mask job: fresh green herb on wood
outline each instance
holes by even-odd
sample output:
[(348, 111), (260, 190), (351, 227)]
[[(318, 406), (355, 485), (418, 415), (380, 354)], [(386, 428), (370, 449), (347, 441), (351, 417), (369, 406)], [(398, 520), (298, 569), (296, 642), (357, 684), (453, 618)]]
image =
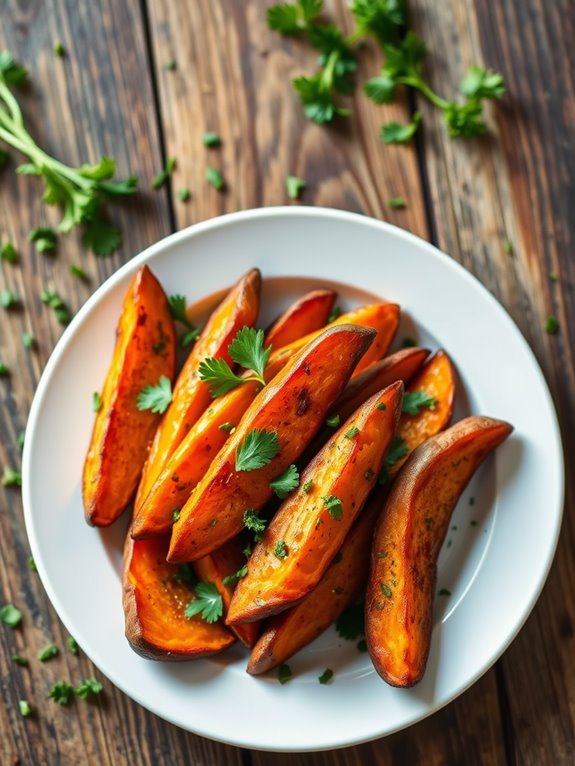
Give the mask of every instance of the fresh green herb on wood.
[(74, 690), (75, 695), (82, 699), (83, 699), (100, 694), (103, 690), (103, 684), (96, 679), (92, 678), (86, 678)]
[(0, 248), (0, 260), (11, 263), (15, 263), (18, 259), (18, 255), (17, 251), (15, 247), (12, 243), (8, 241), (3, 244)]
[(176, 159), (170, 156), (166, 161), (163, 169), (152, 179), (151, 184), (152, 189), (158, 189), (165, 185), (169, 179), (176, 167)]
[(56, 249), (57, 243), (57, 233), (50, 227), (38, 227), (31, 231), (28, 236), (29, 241), (35, 243), (36, 250), (41, 253), (44, 252), (52, 252)]
[(202, 137), (202, 142), (205, 147), (212, 148), (218, 148), (221, 144), (221, 138), (217, 132), (211, 131), (205, 131)]
[(74, 693), (74, 687), (69, 683), (63, 680), (62, 680), (55, 683), (51, 688), (47, 697), (56, 703), (62, 705), (67, 705), (73, 697)]
[(15, 470), (8, 466), (4, 466), (3, 473), (1, 481), (2, 485), (6, 487), (22, 487), (22, 477), (21, 472)]
[(304, 179), (294, 176), (287, 176), (285, 182), (287, 194), (290, 199), (298, 199), (306, 186), (306, 182)]
[(20, 611), (11, 604), (6, 604), (0, 608), (0, 621), (12, 628), (16, 628), (22, 621), (22, 615)]
[(2, 51), (0, 55), (0, 140), (26, 156), (29, 161), (17, 167), (17, 173), (41, 177), (44, 184), (43, 201), (50, 205), (59, 205), (63, 210), (63, 217), (58, 227), (59, 232), (68, 233), (76, 226), (83, 227), (83, 243), (94, 251), (96, 255), (107, 256), (121, 245), (121, 232), (107, 220), (104, 210), (105, 204), (134, 193), (137, 187), (136, 179), (131, 177), (124, 181), (112, 180), (116, 170), (115, 160), (105, 156), (95, 165), (84, 164), (77, 168), (70, 167), (51, 156), (36, 143), (26, 128), (22, 111), (13, 89), (21, 86), (27, 81), (27, 71), (15, 61), (9, 51)]
[(51, 643), (44, 647), (38, 652), (37, 657), (41, 662), (45, 662), (53, 658), (59, 654), (59, 649), (55, 644)]
[(0, 377), (5, 377), (9, 375), (10, 371), (6, 364), (1, 360), (0, 361)]
[(22, 716), (26, 717), (30, 716), (32, 712), (32, 708), (27, 700), (19, 700), (19, 711)]
[(21, 303), (18, 297), (12, 290), (2, 290), (0, 293), (0, 307), (4, 309), (12, 309), (17, 307)]
[(209, 165), (206, 169), (205, 176), (208, 183), (218, 191), (223, 191), (225, 187), (225, 182), (221, 172), (216, 168)]
[(42, 291), (41, 298), (42, 302), (54, 310), (56, 317), (60, 324), (67, 325), (70, 321), (70, 312), (68, 308), (57, 292), (48, 290)]

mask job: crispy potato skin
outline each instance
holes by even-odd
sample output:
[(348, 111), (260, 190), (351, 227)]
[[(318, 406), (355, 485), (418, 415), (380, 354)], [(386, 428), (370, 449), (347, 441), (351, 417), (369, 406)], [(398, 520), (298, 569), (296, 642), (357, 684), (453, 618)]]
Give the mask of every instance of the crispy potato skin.
[[(224, 578), (237, 572), (247, 562), (243, 552), (250, 541), (250, 536), (243, 534), (226, 543), (220, 548), (193, 563), (193, 569), (200, 580), (212, 582), (216, 586), (222, 597), (224, 616), (227, 614), (235, 585), (228, 586), (223, 583)], [(257, 641), (261, 628), (261, 623), (253, 623), (231, 627), (232, 631), (246, 647), (251, 648)]]
[[(332, 322), (329, 326), (331, 328), (343, 325), (351, 324), (374, 329), (376, 333), (374, 341), (357, 364), (353, 374), (355, 376), (368, 367), (375, 361), (383, 357), (393, 340), (399, 324), (400, 308), (397, 304), (389, 303), (377, 303), (359, 307), (343, 314)], [(284, 354), (290, 354), (308, 344), (324, 331), (318, 330), (272, 353), (270, 362)]]
[[(325, 331), (291, 360), (284, 368), (258, 395), (244, 415), (235, 432), (220, 451), (181, 512), (179, 520), (174, 524), (168, 560), (175, 562), (195, 560), (213, 551), (242, 530), (244, 510), (259, 510), (272, 495), (270, 482), (284, 471), (300, 455), (323, 421), (326, 411), (341, 392), (357, 362), (375, 337), (372, 329), (340, 324)], [(235, 471), (236, 452), (253, 429), (275, 431), (279, 441), (279, 454), (262, 468), (250, 471)]]
[[(249, 622), (278, 613), (301, 599), (315, 587), (337, 553), (379, 475), (399, 418), (403, 393), (403, 383), (396, 382), (364, 403), (346, 422), (303, 472), (299, 487), (284, 502), (265, 531), (262, 541), (256, 545), (248, 563), (248, 574), (237, 585), (228, 613), (227, 624)], [(342, 505), (339, 511), (331, 513), (323, 498), (336, 496)], [(288, 554), (280, 558), (275, 551), (282, 541)], [(312, 485), (309, 493), (303, 488), (311, 480)]]
[(197, 616), (190, 619), (185, 619), (185, 607), (194, 597), (192, 590), (185, 584), (173, 579), (179, 568), (166, 562), (169, 538), (159, 537), (143, 541), (134, 541), (128, 533), (125, 543), (123, 581), (123, 602), (126, 638), (135, 652), (148, 659), (168, 661), (183, 661), (207, 656), (223, 650), (235, 642), (235, 636), (220, 622), (209, 624)]
[(316, 638), (340, 616), (347, 606), (354, 601), (364, 586), (367, 579), (374, 524), (381, 508), (381, 500), (379, 495), (370, 500), (346, 538), (340, 550), (315, 588), (296, 605), (270, 619), (266, 624), (263, 632), (252, 650), (246, 672), (256, 675), (264, 673), (282, 663)]
[(424, 365), (410, 383), (407, 392), (423, 391), (433, 397), (436, 402), (434, 409), (425, 408), (417, 415), (402, 414), (398, 428), (397, 435), (404, 440), (408, 451), (405, 457), (395, 462), (389, 471), (390, 476), (396, 475), (412, 451), (426, 440), (445, 428), (451, 419), (456, 388), (456, 377), (454, 368), (447, 354), (442, 350), (438, 350)]
[(437, 559), (456, 503), (474, 472), (493, 449), (506, 439), (513, 429), (508, 423), (486, 417), (474, 416), (460, 421), (446, 431), (428, 440), (414, 451), (395, 480), (375, 531), (366, 603), (366, 634), (369, 651), (376, 670), (383, 679), (393, 686), (408, 687), (417, 683), (424, 674), (430, 647), (433, 604), (437, 572)]
[(86, 520), (95, 526), (106, 526), (114, 522), (129, 503), (137, 487), (140, 472), (145, 461), (149, 445), (160, 416), (149, 411), (139, 411), (136, 405), (138, 395), (146, 385), (157, 385), (162, 374), (172, 380), (175, 369), (176, 335), (166, 296), (159, 283), (147, 266), (143, 266), (132, 279), (123, 303), (122, 311), (116, 333), (116, 344), (101, 396), (102, 405), (96, 416), (91, 439), (83, 470), (83, 498)]
[(191, 428), (212, 401), (208, 386), (198, 377), (198, 368), (201, 361), (208, 357), (222, 358), (231, 363), (228, 347), (240, 328), (255, 324), (259, 311), (261, 284), (261, 275), (258, 269), (252, 269), (239, 280), (212, 314), (187, 358), (175, 384), (172, 402), (166, 411), (155, 434), (139, 485), (135, 505), (136, 512), (140, 507), (165, 464)]
[(322, 328), (326, 325), (337, 296), (336, 291), (325, 289), (317, 289), (306, 294), (292, 304), (270, 327), (266, 333), (266, 346), (271, 345), (273, 349), (278, 349)]

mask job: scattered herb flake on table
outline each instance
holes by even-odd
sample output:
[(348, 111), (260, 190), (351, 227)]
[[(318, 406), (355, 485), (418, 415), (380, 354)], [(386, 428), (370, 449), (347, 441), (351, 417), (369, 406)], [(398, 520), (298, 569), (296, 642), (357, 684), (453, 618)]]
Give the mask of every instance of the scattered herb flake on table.
[(15, 628), (19, 626), (22, 620), (22, 613), (12, 604), (6, 604), (0, 608), (0, 621), (12, 628)]

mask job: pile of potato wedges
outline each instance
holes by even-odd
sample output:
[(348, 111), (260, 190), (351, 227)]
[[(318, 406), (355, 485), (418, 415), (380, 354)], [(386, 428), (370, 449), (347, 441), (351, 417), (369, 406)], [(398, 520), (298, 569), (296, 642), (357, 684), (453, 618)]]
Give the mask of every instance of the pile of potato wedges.
[[(123, 598), (127, 640), (137, 653), (155, 660), (187, 660), (223, 651), (238, 639), (250, 650), (247, 672), (258, 675), (283, 663), (333, 623), (347, 607), (365, 596), (365, 627), (368, 650), (378, 674), (393, 686), (412, 686), (423, 677), (429, 651), (438, 557), (456, 502), (480, 463), (512, 432), (510, 424), (483, 416), (467, 417), (449, 428), (457, 379), (447, 353), (411, 346), (386, 356), (399, 326), (400, 306), (382, 301), (335, 316), (335, 292), (319, 288), (299, 298), (265, 331), (255, 331), (260, 311), (261, 272), (249, 270), (228, 292), (205, 325), (176, 376), (177, 333), (168, 298), (150, 269), (143, 265), (130, 282), (118, 324), (115, 349), (102, 391), (82, 478), (86, 521), (95, 526), (109, 526), (125, 511), (132, 514), (124, 551)], [(239, 367), (233, 343), (245, 336), (259, 343), (260, 373)], [(161, 383), (170, 396), (163, 407), (142, 407), (141, 393)], [(216, 397), (205, 375), (206, 359), (222, 378), (225, 392)]]

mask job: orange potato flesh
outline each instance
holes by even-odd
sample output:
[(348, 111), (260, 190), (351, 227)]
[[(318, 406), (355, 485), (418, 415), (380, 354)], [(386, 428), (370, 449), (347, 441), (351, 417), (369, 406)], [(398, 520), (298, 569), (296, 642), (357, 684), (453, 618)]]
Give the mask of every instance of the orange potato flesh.
[[(316, 638), (339, 617), (342, 613), (356, 598), (364, 586), (367, 578), (374, 524), (381, 507), (379, 495), (370, 500), (346, 538), (338, 555), (334, 558), (316, 587), (296, 605), (270, 619), (252, 650), (246, 671), (251, 674), (261, 674), (284, 662)], [(260, 623), (245, 623), (246, 626)]]
[(173, 579), (179, 568), (166, 562), (169, 538), (159, 537), (143, 541), (134, 541), (128, 533), (124, 551), (123, 602), (125, 616), (126, 636), (133, 649), (139, 654), (150, 659), (174, 661), (187, 660), (206, 656), (221, 651), (234, 643), (235, 637), (221, 622), (207, 623), (198, 616), (186, 620), (185, 613), (186, 605), (195, 598), (192, 590), (186, 584)]
[[(341, 557), (336, 557), (316, 587), (296, 605), (274, 617), (267, 623), (260, 638), (252, 651), (247, 671), (256, 674), (265, 672), (286, 660), (314, 639), (334, 621), (354, 600), (367, 579), (374, 526), (376, 518), (380, 513), (389, 488), (388, 483), (371, 495), (365, 508), (340, 549)], [(455, 390), (455, 379), (453, 375), (441, 377), (445, 383), (435, 389), (436, 409), (421, 408), (417, 416), (401, 415), (397, 432), (401, 434), (402, 423), (410, 419), (410, 437), (406, 442), (409, 453), (427, 439), (444, 429), (449, 422)], [(430, 361), (430, 368), (445, 364), (445, 355), (435, 355)], [(395, 462), (388, 472), (391, 477), (396, 473)], [(424, 377), (423, 372), (418, 384), (422, 384)], [(353, 380), (346, 389), (353, 385)]]
[[(301, 350), (257, 396), (232, 434), (181, 511), (179, 520), (174, 524), (168, 560), (176, 562), (192, 561), (211, 552), (242, 531), (244, 510), (253, 509), (257, 512), (272, 496), (270, 483), (298, 458), (323, 421), (327, 410), (340, 394), (357, 362), (373, 339), (375, 331), (347, 324), (330, 328)], [(280, 452), (266, 465), (256, 470), (235, 471), (236, 453), (250, 432), (256, 430), (276, 431)]]
[(362, 372), (352, 378), (332, 409), (332, 414), (338, 414), (342, 423), (365, 401), (379, 391), (398, 380), (403, 381), (405, 385), (418, 370), (429, 355), (429, 351), (423, 348), (411, 347), (399, 351), (374, 363)]
[[(367, 401), (342, 427), (307, 467), (301, 477), (300, 485), (280, 507), (249, 559), (247, 576), (238, 582), (228, 613), (227, 624), (256, 620), (280, 612), (301, 599), (316, 586), (340, 547), (375, 483), (383, 465), (385, 454), (394, 434), (400, 414), (404, 384), (397, 382)], [(337, 497), (340, 502), (340, 510), (331, 512), (323, 500), (328, 497)], [(287, 555), (277, 556), (277, 544), (283, 544)]]
[(135, 492), (151, 439), (160, 417), (149, 410), (138, 410), (137, 405), (138, 395), (146, 385), (157, 385), (162, 374), (172, 380), (175, 369), (176, 334), (165, 293), (147, 266), (143, 266), (132, 279), (123, 303), (112, 361), (106, 378), (101, 396), (102, 403), (96, 417), (83, 472), (83, 500), (87, 522), (97, 526), (106, 526), (115, 521), (128, 504)]
[(423, 677), (431, 642), (432, 612), (437, 575), (437, 560), (455, 505), (474, 472), (491, 451), (507, 438), (513, 428), (507, 423), (486, 417), (474, 416), (460, 421), (446, 431), (428, 440), (414, 451), (395, 480), (375, 531), (366, 603), (366, 634), (369, 652), (378, 674), (392, 686), (411, 687)]
[(408, 451), (406, 455), (395, 462), (389, 469), (390, 476), (396, 474), (407, 459), (409, 454), (419, 445), (446, 427), (452, 415), (456, 384), (455, 373), (453, 366), (447, 354), (440, 349), (427, 361), (421, 370), (411, 382), (407, 390), (408, 392), (423, 391), (433, 397), (436, 403), (433, 409), (426, 408), (417, 415), (402, 413), (398, 428), (397, 435), (404, 440)]
[[(343, 314), (332, 322), (329, 327), (339, 326), (349, 324), (373, 328), (377, 333), (372, 344), (358, 363), (353, 374), (355, 376), (368, 367), (375, 361), (383, 357), (389, 347), (398, 328), (400, 315), (400, 308), (397, 304), (387, 303), (377, 303), (359, 307)], [(321, 334), (324, 330), (319, 330), (295, 341), (287, 346), (272, 353), (270, 360), (274, 360), (284, 354), (290, 354), (294, 350), (299, 350)]]
[(261, 276), (258, 269), (252, 269), (239, 280), (212, 314), (187, 358), (175, 384), (172, 402), (166, 411), (155, 434), (139, 485), (135, 505), (137, 512), (165, 464), (193, 425), (209, 405), (211, 398), (209, 387), (198, 377), (198, 365), (207, 357), (222, 358), (231, 363), (228, 346), (242, 326), (252, 326), (256, 322), (259, 310), (261, 283)]
[(271, 345), (273, 349), (278, 349), (291, 343), (325, 326), (333, 308), (337, 295), (333, 290), (319, 289), (306, 294), (292, 304), (272, 325), (266, 332), (266, 346)]
[[(247, 535), (243, 534), (226, 543), (220, 548), (204, 557), (197, 560), (193, 563), (193, 569), (200, 580), (211, 582), (216, 586), (222, 597), (224, 618), (227, 613), (232, 597), (235, 584), (227, 585), (223, 582), (225, 578), (234, 574), (247, 562), (243, 552), (251, 540)], [(251, 648), (257, 641), (261, 628), (260, 622), (235, 626), (231, 629), (246, 647)]]

